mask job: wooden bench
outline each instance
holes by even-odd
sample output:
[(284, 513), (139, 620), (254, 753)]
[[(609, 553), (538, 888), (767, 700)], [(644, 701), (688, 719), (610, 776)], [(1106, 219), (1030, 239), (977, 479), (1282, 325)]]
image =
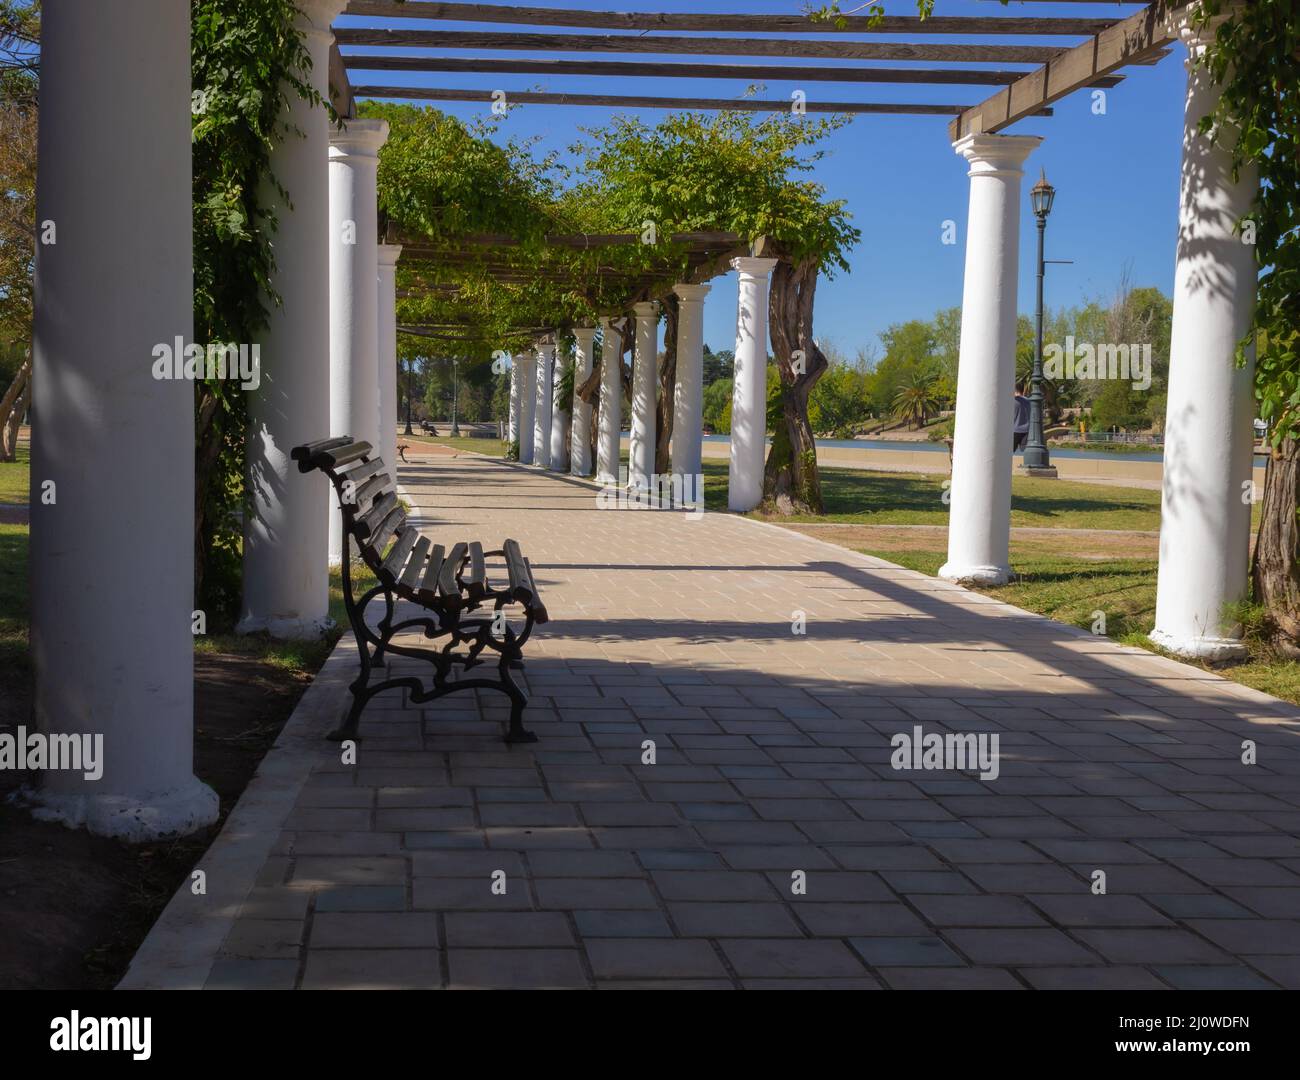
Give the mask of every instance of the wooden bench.
[[(529, 564), (514, 539), (506, 539), (499, 550), (485, 551), (479, 542), (459, 542), (449, 549), (433, 543), (410, 524), (397, 495), (395, 481), (369, 444), (345, 436), (310, 443), (291, 450), (302, 474), (320, 470), (331, 480), (339, 499), (343, 525), (342, 578), (345, 605), (361, 658), (361, 673), (351, 685), (353, 703), (344, 724), (329, 736), (336, 741), (355, 737), (362, 709), (373, 696), (388, 689), (407, 688), (413, 705), (474, 688), (498, 689), (511, 699), (507, 743), (536, 741), (536, 736), (522, 727), (522, 714), (528, 698), (511, 677), (510, 668), (522, 662), (521, 650), (536, 624), (549, 621)], [(372, 670), (383, 667), (386, 653), (427, 661), (434, 667), (432, 688), (415, 676), (392, 678), (370, 684)], [(351, 565), (353, 540), (363, 561), (379, 581), (358, 598), (353, 593)], [(484, 652), (498, 654), (497, 679), (478, 677), (450, 679), (457, 665), (465, 671), (485, 663)], [(425, 648), (394, 643), (395, 634), (418, 627), (429, 640), (445, 639), (439, 647)], [(407, 600), (430, 614), (394, 622), (396, 601)], [(506, 582), (500, 587), (488, 576), (487, 559), (499, 556), (505, 563)], [(385, 610), (374, 629), (366, 620), (366, 606), (382, 595)], [(517, 629), (509, 620), (512, 615), (522, 626)]]

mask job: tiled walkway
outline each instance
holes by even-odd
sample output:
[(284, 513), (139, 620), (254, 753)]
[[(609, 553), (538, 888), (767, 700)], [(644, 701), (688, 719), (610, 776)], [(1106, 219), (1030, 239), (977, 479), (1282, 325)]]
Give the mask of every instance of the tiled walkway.
[[(1200, 671), (1100, 640), (948, 585), (794, 533), (728, 516), (598, 509), (592, 487), (504, 463), (464, 456), (404, 468), (405, 489), (436, 541), (515, 536), (531, 559), (554, 621), (537, 632), (528, 651), (529, 724), (541, 737), (532, 747), (502, 744), (500, 698), (453, 698), (419, 709), (381, 700), (366, 715), (358, 765), (329, 760), (312, 771), (207, 980), (207, 986), (562, 987), (1300, 987), (1300, 711)], [(890, 737), (917, 728), (1000, 735), (1000, 776), (985, 781), (973, 772), (893, 770)], [(1258, 764), (1242, 764), (1243, 739), (1257, 743)], [(1105, 872), (1105, 895), (1093, 893), (1095, 872)]]

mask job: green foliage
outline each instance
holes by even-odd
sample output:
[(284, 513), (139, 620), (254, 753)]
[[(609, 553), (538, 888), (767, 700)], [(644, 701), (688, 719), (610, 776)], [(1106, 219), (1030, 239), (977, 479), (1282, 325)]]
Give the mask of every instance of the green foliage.
[[(1256, 384), (1261, 416), (1270, 422), (1273, 444), (1300, 434), (1300, 276), (1300, 170), (1296, 167), (1300, 151), (1300, 61), (1300, 25), (1294, 0), (1252, 0), (1251, 4), (1231, 7), (1223, 0), (1203, 0), (1201, 7), (1206, 19), (1227, 14), (1204, 61), (1222, 93), (1215, 113), (1202, 119), (1201, 131), (1214, 132), (1233, 151), (1235, 168), (1256, 167), (1261, 183), (1249, 215), (1255, 234), (1254, 250), (1261, 270), (1253, 338), (1257, 345)], [(1242, 342), (1242, 356), (1251, 343)]]
[(652, 224), (658, 243), (642, 245), (662, 256), (670, 233), (717, 229), (733, 232), (748, 240), (771, 236), (795, 262), (815, 258), (829, 271), (848, 268), (846, 253), (861, 238), (841, 200), (827, 200), (822, 185), (799, 177), (812, 171), (823, 152), (812, 148), (850, 120), (845, 115), (816, 120), (779, 113), (757, 120), (749, 113), (723, 111), (711, 114), (692, 112), (671, 114), (653, 128), (637, 118), (617, 116), (605, 127), (584, 130), (589, 140), (572, 148), (583, 159), (573, 200), (588, 205), (610, 230), (643, 232)]
[(906, 421), (909, 427), (920, 428), (940, 406), (937, 388), (940, 376), (936, 371), (914, 371), (896, 391), (891, 406), (892, 415), (897, 418)]
[[(310, 59), (294, 26), (295, 11), (281, 0), (192, 0), (194, 275), (194, 333), (196, 342), (256, 342), (267, 323), (269, 303), (279, 303), (273, 289), (275, 219), (270, 200), (277, 195), (290, 198), (273, 178), (269, 158), (276, 142), (302, 136), (287, 128), (282, 115), (295, 95), (321, 105), (308, 80)], [(199, 442), (197, 462), (198, 507), (197, 576), (202, 585), (196, 602), (219, 624), (232, 616), (239, 599), (240, 510), (243, 497), (244, 446), (247, 412), (244, 391), (231, 381), (211, 381), (196, 385)]]
[(813, 388), (809, 401), (809, 421), (815, 433), (841, 439), (852, 438), (858, 427), (871, 417), (874, 377), (864, 360), (849, 361), (828, 345), (822, 348), (828, 359), (829, 367)]
[(728, 377), (715, 380), (705, 388), (703, 395), (702, 416), (704, 425), (717, 434), (729, 434), (734, 384), (732, 378)]

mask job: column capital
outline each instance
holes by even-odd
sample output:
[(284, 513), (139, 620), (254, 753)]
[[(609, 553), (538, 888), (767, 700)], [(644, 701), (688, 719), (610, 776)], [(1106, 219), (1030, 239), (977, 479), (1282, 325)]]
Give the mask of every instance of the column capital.
[(346, 120), (346, 128), (333, 128), (330, 133), (330, 154), (331, 160), (342, 155), (364, 157), (376, 157), (381, 146), (385, 143), (389, 133), (389, 122), (381, 119), (354, 118)]
[(963, 137), (952, 144), (954, 151), (967, 159), (970, 164), (969, 175), (1023, 175), (1022, 167), (1029, 154), (1040, 145), (1043, 140), (1040, 136), (1013, 136), (993, 134), (973, 133)]
[(1222, 11), (1207, 19), (1203, 14), (1199, 3), (1191, 3), (1172, 12), (1166, 26), (1169, 33), (1179, 38), (1188, 50), (1187, 65), (1190, 69), (1201, 57), (1214, 39), (1220, 26), (1240, 9), (1240, 5), (1228, 3)]
[(343, 13), (347, 5), (347, 0), (298, 0), (296, 6), (299, 11), (294, 25), (307, 36), (320, 35), (332, 41), (331, 23)]
[(657, 302), (651, 301), (644, 301), (632, 305), (632, 311), (638, 319), (657, 318), (659, 306)]
[(573, 335), (580, 343), (585, 341), (588, 347), (594, 338), (596, 331), (595, 326), (577, 326), (572, 329)]
[(676, 284), (673, 288), (674, 293), (682, 302), (702, 302), (710, 291), (711, 286), (707, 284)]
[(402, 245), (386, 244), (379, 244), (377, 247), (378, 261), (381, 268), (387, 268), (395, 266), (402, 250)]
[(730, 267), (744, 275), (756, 277), (767, 277), (780, 261), (774, 258), (763, 258), (747, 256), (733, 258), (730, 262)]

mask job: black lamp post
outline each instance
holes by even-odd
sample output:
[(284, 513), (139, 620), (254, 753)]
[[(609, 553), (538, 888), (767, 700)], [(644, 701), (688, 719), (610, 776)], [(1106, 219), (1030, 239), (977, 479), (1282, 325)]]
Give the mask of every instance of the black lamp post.
[(1043, 395), (1042, 390), (1043, 366), (1044, 288), (1045, 265), (1044, 242), (1046, 222), (1054, 201), (1055, 188), (1047, 182), (1044, 171), (1030, 193), (1032, 210), (1037, 220), (1038, 237), (1037, 289), (1035, 339), (1030, 403), (1029, 430), (1022, 460), (1022, 469), (1036, 476), (1057, 476), (1056, 469), (1051, 463), (1043, 432)]
[(452, 358), (453, 373), (452, 416), (452, 420), (450, 432), (451, 437), (460, 437), (460, 432), (457, 415), (458, 407), (458, 361)]

